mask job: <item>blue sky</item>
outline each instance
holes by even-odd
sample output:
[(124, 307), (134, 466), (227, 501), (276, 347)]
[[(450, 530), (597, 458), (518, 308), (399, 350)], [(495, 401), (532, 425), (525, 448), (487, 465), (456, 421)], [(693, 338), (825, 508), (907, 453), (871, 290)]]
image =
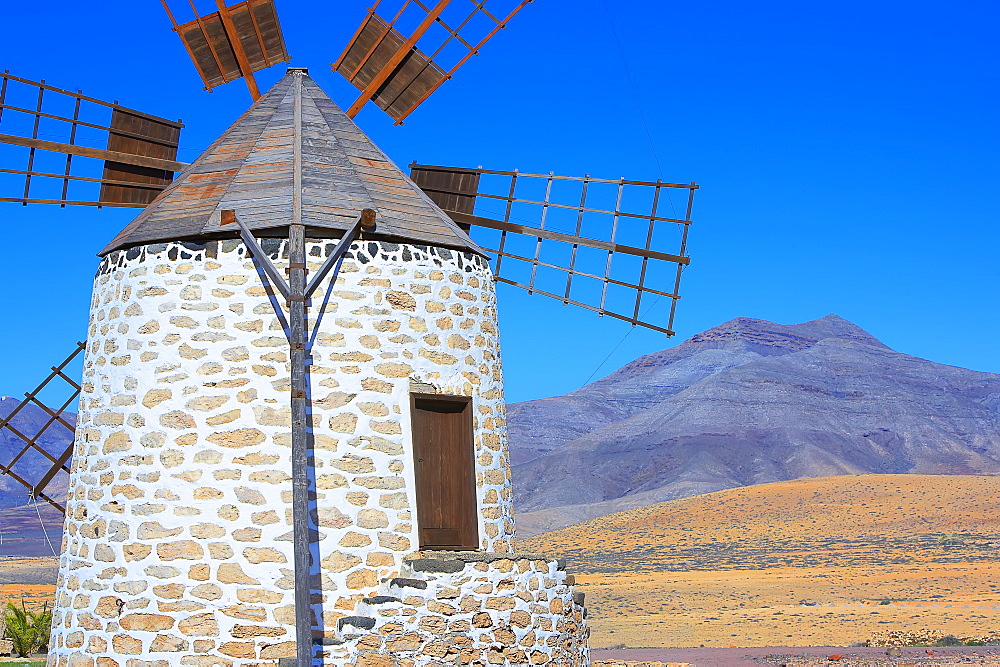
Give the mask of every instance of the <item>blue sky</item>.
[[(600, 177), (699, 182), (689, 245), (692, 262), (684, 277), (673, 339), (501, 285), (501, 327), (508, 400), (516, 401), (566, 393), (644, 353), (668, 347), (699, 331), (740, 315), (794, 324), (833, 312), (853, 321), (902, 353), (983, 371), (1000, 372), (998, 287), (998, 100), (997, 3), (958, 0), (948, 3), (845, 0), (839, 3), (761, 2), (670, 3), (536, 0), (400, 127), (371, 104), (355, 120), (400, 165), (419, 162)], [(190, 161), (250, 104), (240, 81), (207, 94), (158, 3), (151, 1), (8, 3), (5, 39), (0, 45), (0, 69), (185, 122), (180, 160)], [(136, 212), (0, 203), (4, 257), (0, 270), (6, 300), (0, 337), (5, 360), (0, 393), (18, 394), (31, 388), (85, 331), (96, 253)], [(308, 67), (313, 78), (343, 107), (354, 101), (355, 89), (328, 68), (363, 17), (368, 2), (277, 1), (293, 66)], [(257, 75), (264, 89), (285, 71), (279, 66)]]

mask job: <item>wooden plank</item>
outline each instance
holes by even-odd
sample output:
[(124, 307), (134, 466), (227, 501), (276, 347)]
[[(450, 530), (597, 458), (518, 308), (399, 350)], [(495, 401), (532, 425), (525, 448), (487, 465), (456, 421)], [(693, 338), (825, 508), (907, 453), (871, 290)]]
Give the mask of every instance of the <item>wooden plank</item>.
[[(113, 111), (107, 149), (117, 152), (175, 161), (180, 129), (116, 108)], [(134, 183), (136, 187), (105, 182), (101, 187), (100, 201), (110, 203), (125, 203), (145, 205), (153, 201), (160, 192), (150, 189), (149, 185), (159, 186), (160, 191), (174, 179), (172, 171), (140, 166), (110, 160), (105, 162), (103, 178), (108, 181), (123, 181)]]
[(427, 170), (411, 165), (410, 179), (439, 206), (446, 211), (454, 211), (465, 214), (473, 214), (481, 176), (477, 170), (451, 170), (439, 169)]
[(421, 549), (441, 549), (474, 550), (478, 548), (478, 521), (476, 511), (474, 453), (471, 400), (466, 397), (423, 394), (411, 394), (411, 419), (413, 438), (418, 530)]
[(5, 134), (0, 134), (0, 143), (4, 143), (55, 152), (114, 161), (134, 165), (175, 172), (183, 171), (188, 165), (184, 163), (174, 161), (141, 156), (119, 152), (29, 138)]

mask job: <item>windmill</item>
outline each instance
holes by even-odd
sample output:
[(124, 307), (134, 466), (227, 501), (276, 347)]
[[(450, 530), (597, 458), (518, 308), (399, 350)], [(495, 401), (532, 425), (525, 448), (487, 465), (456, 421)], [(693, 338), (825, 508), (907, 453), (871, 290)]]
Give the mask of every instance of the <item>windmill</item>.
[[(275, 446), (289, 445), (291, 532), (240, 523), (233, 540), (271, 530), (271, 539), (292, 541), (295, 642), (224, 642), (162, 634), (138, 643), (103, 626), (87, 640), (119, 653), (217, 650), (238, 658), (283, 657), (291, 647), (300, 665), (312, 663), (314, 641), (326, 647), (329, 660), (343, 659), (352, 628), (372, 629), (368, 616), (347, 616), (314, 597), (334, 571), (333, 588), (367, 592), (353, 610), (376, 604), (377, 578), (402, 571), (404, 557), (364, 547), (374, 541), (407, 545), (411, 535), (421, 549), (508, 553), (512, 528), (492, 281), (502, 282), (671, 335), (695, 185), (411, 164), (409, 181), (348, 119), (371, 100), (400, 123), (527, 3), (498, 19), (479, 1), (464, 20), (446, 22), (447, 0), (431, 6), (407, 1), (390, 21), (370, 11), (333, 67), (362, 92), (354, 104), (342, 113), (299, 68), (261, 97), (252, 73), (288, 58), (273, 2), (248, 0), (180, 24), (166, 11), (208, 88), (243, 77), (256, 104), (191, 166), (175, 162), (181, 124), (4, 73), (0, 110), (32, 118), (31, 132), (0, 134), (0, 141), (27, 149), (27, 163), (3, 171), (24, 178), (23, 194), (6, 202), (146, 207), (103, 251), (88, 344), (88, 382), (74, 386), (89, 407), (77, 430), (73, 507), (67, 506), (67, 525), (80, 537), (67, 548), (105, 554), (113, 563), (158, 559), (145, 574), (184, 578), (170, 560), (231, 559), (233, 549), (198, 541), (227, 531), (213, 522), (180, 529), (137, 518), (131, 524), (111, 515), (124, 510), (133, 517), (164, 512), (167, 505), (149, 500), (143, 487), (180, 474), (186, 488), (161, 487), (154, 494), (193, 516), (202, 510), (182, 503), (185, 492), (208, 503), (230, 491), (243, 503), (219, 506), (219, 517), (268, 502), (265, 493), (224, 480), (242, 479), (243, 471), (233, 467), (212, 486), (196, 486), (206, 467), (226, 460), (221, 452), (273, 437)], [(193, 566), (181, 588), (211, 576), (226, 586), (256, 581), (241, 562), (220, 564), (214, 575)], [(142, 633), (193, 624), (190, 618), (161, 613), (157, 619), (129, 613), (114, 626)], [(268, 350), (248, 371), (246, 346), (202, 347), (194, 343), (243, 340), (236, 330), (255, 335), (249, 344), (273, 348), (278, 337), (263, 335), (265, 326), (283, 333), (281, 350)], [(379, 508), (402, 502), (391, 530), (384, 510), (370, 506), (369, 484), (405, 487), (405, 500), (383, 493)], [(54, 647), (65, 656), (82, 649), (64, 604)], [(243, 558), (275, 573), (285, 554), (276, 548), (247, 547)], [(45, 484), (66, 467), (72, 451), (59, 453), (41, 482), (23, 481), (34, 496), (59, 504), (45, 493)], [(325, 479), (319, 466), (370, 466), (383, 476)], [(174, 393), (168, 383), (227, 370), (229, 376), (254, 373), (260, 378), (209, 379)], [(108, 133), (106, 150), (78, 146), (75, 132), (82, 127)], [(251, 405), (256, 425), (290, 430), (287, 435), (244, 425), (242, 407), (204, 416), (227, 402)], [(39, 138), (41, 119), (69, 124), (68, 143)], [(34, 107), (7, 104), (8, 84), (38, 90)], [(108, 546), (111, 526), (125, 535), (157, 541), (155, 557), (143, 544)], [(646, 318), (643, 300), (669, 299), (669, 314), (662, 324)], [(548, 619), (526, 611), (529, 623), (559, 625), (580, 612), (571, 603)], [(156, 349), (141, 350), (141, 338), (117, 340), (133, 327), (140, 336), (171, 328)], [(38, 152), (65, 154), (62, 174), (36, 168)], [(43, 104), (55, 95), (75, 100), (72, 118), (48, 112)], [(150, 423), (183, 432), (160, 456), (115, 453), (168, 447), (165, 430), (150, 431)], [(680, 190), (685, 196), (682, 215), (663, 215), (664, 193)], [(92, 618), (121, 616), (123, 606), (87, 599)], [(463, 27), (485, 15), (494, 27), (476, 41), (463, 36)], [(659, 233), (666, 224), (679, 228), (677, 252), (662, 252)], [(74, 156), (104, 160), (102, 177), (82, 175)], [(80, 119), (84, 102), (112, 111), (105, 124)], [(405, 37), (395, 26), (414, 7), (423, 13), (413, 33)], [(453, 40), (468, 50), (455, 64), (441, 65), (438, 58)], [(353, 488), (332, 507), (323, 507), (318, 488)], [(59, 196), (34, 196), (32, 182), (48, 178), (60, 186)], [(97, 198), (71, 198), (70, 186), (80, 183), (102, 185)], [(225, 266), (210, 294), (183, 276), (201, 279)], [(432, 27), (446, 31), (444, 45), (418, 48)], [(246, 290), (258, 303), (236, 302), (232, 285), (261, 280)], [(349, 350), (330, 354), (325, 372), (315, 358), (324, 344)], [(329, 553), (324, 531), (356, 549)], [(380, 262), (411, 281), (407, 287), (378, 271)], [(187, 460), (184, 449), (204, 440), (214, 445)], [(411, 460), (360, 456), (372, 448), (391, 458), (408, 448)], [(143, 405), (139, 413), (104, 409), (115, 402)], [(105, 487), (116, 479), (121, 499), (105, 502)], [(327, 458), (326, 448), (352, 447), (349, 457)], [(382, 391), (389, 399), (345, 405)], [(281, 599), (279, 590), (265, 587), (256, 597)], [(159, 314), (140, 326), (135, 317), (147, 317), (151, 303)], [(572, 646), (585, 633), (561, 630)], [(26, 449), (40, 450), (36, 437), (25, 433)], [(349, 515), (336, 508), (356, 503), (365, 508)], [(232, 314), (205, 316), (225, 302)], [(332, 438), (339, 433), (357, 435), (345, 445)], [(290, 376), (260, 385), (286, 367)], [(186, 528), (194, 539), (167, 540)], [(56, 424), (72, 399), (51, 413)], [(267, 631), (232, 628), (230, 636)], [(339, 316), (355, 299), (367, 304)], [(346, 376), (373, 373), (358, 383)], [(178, 474), (169, 469), (201, 463)]]

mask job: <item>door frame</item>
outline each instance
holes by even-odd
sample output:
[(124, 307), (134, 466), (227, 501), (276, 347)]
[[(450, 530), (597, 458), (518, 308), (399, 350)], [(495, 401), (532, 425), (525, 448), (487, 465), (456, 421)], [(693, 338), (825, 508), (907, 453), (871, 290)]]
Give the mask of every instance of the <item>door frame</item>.
[[(479, 507), (479, 497), (476, 473), (476, 453), (474, 419), (474, 402), (471, 396), (432, 393), (410, 392), (410, 406), (411, 456), (413, 461), (416, 532), (418, 548), (422, 550), (446, 550), (451, 549), (467, 551), (480, 550), (481, 531)], [(462, 412), (468, 411), (468, 416), (463, 421), (464, 438), (469, 448), (469, 467), (467, 472), (471, 487), (471, 508), (472, 516), (469, 536), (474, 540), (474, 544), (460, 546), (426, 546), (421, 541), (421, 505), (419, 476), (417, 464), (417, 441), (414, 425), (418, 401), (425, 401), (465, 405)]]

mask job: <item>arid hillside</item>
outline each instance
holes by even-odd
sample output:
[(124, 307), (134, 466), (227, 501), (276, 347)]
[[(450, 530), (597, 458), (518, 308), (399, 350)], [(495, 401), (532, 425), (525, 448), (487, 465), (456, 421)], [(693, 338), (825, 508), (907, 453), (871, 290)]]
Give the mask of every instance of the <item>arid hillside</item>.
[(509, 405), (508, 416), (515, 503), (524, 537), (617, 512), (719, 490), (802, 478), (860, 474), (1000, 475), (1000, 376), (935, 363), (893, 351), (859, 327), (834, 315), (791, 326), (741, 317), (698, 334), (679, 345), (637, 359), (609, 375), (568, 395)]
[(1000, 477), (931, 475), (860, 475), (816, 478), (738, 488), (661, 503), (607, 516), (520, 541), (519, 550), (564, 555), (586, 594), (595, 646), (707, 646), (850, 645), (883, 631), (929, 629), (966, 636), (1000, 628)]

